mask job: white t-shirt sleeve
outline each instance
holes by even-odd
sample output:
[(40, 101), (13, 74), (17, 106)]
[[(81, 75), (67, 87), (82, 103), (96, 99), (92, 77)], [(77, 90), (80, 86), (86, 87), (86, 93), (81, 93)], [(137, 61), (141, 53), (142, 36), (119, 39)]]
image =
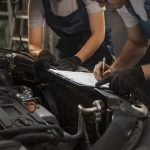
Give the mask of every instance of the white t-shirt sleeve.
[(136, 26), (139, 22), (138, 21), (136, 18), (137, 17), (135, 17), (130, 13), (129, 12), (125, 6), (121, 7), (123, 8), (118, 9), (118, 12), (123, 19), (125, 24), (128, 28)]
[(29, 28), (43, 27), (41, 26), (43, 26), (44, 16), (44, 12), (43, 5), (41, 0), (29, 0), (28, 11), (29, 18), (28, 25), (29, 23)]
[(93, 1), (89, 0), (84, 0), (85, 6), (86, 4), (87, 13), (90, 14), (102, 12), (104, 12), (105, 8), (106, 7), (100, 7), (100, 4), (99, 6), (98, 2)]

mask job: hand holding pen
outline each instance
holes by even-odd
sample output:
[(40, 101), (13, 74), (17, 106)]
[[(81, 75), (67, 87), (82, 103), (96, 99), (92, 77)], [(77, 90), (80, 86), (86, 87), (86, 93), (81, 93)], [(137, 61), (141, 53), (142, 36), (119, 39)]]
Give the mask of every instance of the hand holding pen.
[(104, 57), (102, 61), (101, 61), (97, 64), (96, 64), (93, 72), (96, 80), (101, 80), (105, 77), (106, 77), (114, 72), (114, 69), (110, 66), (106, 64), (106, 58)]

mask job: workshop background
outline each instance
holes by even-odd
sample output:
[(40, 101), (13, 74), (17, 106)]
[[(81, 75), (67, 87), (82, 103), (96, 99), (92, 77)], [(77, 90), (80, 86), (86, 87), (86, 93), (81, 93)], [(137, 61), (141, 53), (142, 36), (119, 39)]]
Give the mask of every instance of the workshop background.
[[(13, 1), (7, 0), (0, 0), (0, 47), (2, 48), (6, 48), (19, 51), (23, 50), (22, 44), (27, 50), (28, 48), (28, 27), (27, 29), (28, 23), (28, 1), (30, 0), (11, 0)], [(107, 9), (106, 13), (105, 11), (106, 16), (106, 20), (107, 22), (110, 26), (112, 30), (112, 35), (114, 47), (115, 55), (117, 56), (120, 52), (120, 50), (126, 38), (126, 32), (124, 24), (121, 18), (115, 10), (111, 10)], [(55, 34), (53, 32), (50, 28), (45, 25), (46, 26), (45, 30), (47, 31), (48, 29), (48, 32), (44, 32), (45, 34), (44, 33), (43, 47), (50, 50), (50, 52), (57, 56), (57, 49), (55, 49), (55, 44), (56, 44), (59, 37)], [(120, 39), (120, 36), (118, 39), (118, 35), (122, 35)]]

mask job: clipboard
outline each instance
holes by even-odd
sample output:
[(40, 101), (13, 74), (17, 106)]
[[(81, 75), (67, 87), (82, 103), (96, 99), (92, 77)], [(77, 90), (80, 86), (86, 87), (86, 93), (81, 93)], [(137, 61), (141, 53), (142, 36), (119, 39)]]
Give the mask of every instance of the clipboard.
[[(72, 84), (77, 86), (84, 87), (94, 88), (95, 86), (95, 84), (97, 81), (95, 78), (93, 73), (85, 72), (79, 72), (65, 71), (53, 69), (49, 69), (48, 71), (51, 75), (52, 74), (60, 79), (61, 79), (67, 82), (68, 83)], [(104, 88), (105, 86), (108, 87), (108, 85), (103, 85)]]

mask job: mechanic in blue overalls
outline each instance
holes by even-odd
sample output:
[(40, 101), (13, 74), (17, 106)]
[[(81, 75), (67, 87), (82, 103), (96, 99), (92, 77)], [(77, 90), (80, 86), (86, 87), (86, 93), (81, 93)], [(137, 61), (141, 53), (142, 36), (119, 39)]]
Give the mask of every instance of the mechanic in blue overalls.
[(114, 90), (114, 92), (121, 95), (125, 95), (130, 93), (134, 91), (135, 87), (141, 87), (148, 95), (150, 98), (150, 83), (149, 85), (150, 79), (150, 43), (149, 45), (150, 37), (150, 0), (139, 0), (141, 1), (133, 0), (97, 0), (101, 6), (107, 5), (109, 7), (116, 9), (118, 9), (119, 14), (121, 15), (124, 21), (127, 28), (128, 36), (125, 44), (122, 50), (120, 55), (111, 66), (106, 66), (106, 71), (102, 73), (101, 70), (102, 66), (101, 63), (97, 64), (94, 69), (94, 73), (95, 77), (99, 81), (96, 85), (97, 87), (101, 84), (100, 80), (105, 77), (112, 74), (110, 82), (110, 88)]
[(97, 2), (93, 2), (89, 0), (34, 0), (30, 0), (29, 3), (29, 53), (36, 57), (41, 56), (44, 51), (42, 53), (42, 44), (43, 22), (44, 18), (47, 24), (60, 38), (57, 44), (57, 48), (60, 52), (59, 55), (61, 60), (57, 68), (63, 70), (69, 70), (76, 71), (80, 65), (81, 65), (89, 69), (93, 69), (95, 65), (104, 57), (106, 57), (106, 62), (111, 65), (112, 61), (112, 53), (111, 55), (112, 45), (110, 31), (110, 29), (106, 28), (105, 25), (104, 10), (106, 9), (103, 7), (99, 7), (99, 4)]

